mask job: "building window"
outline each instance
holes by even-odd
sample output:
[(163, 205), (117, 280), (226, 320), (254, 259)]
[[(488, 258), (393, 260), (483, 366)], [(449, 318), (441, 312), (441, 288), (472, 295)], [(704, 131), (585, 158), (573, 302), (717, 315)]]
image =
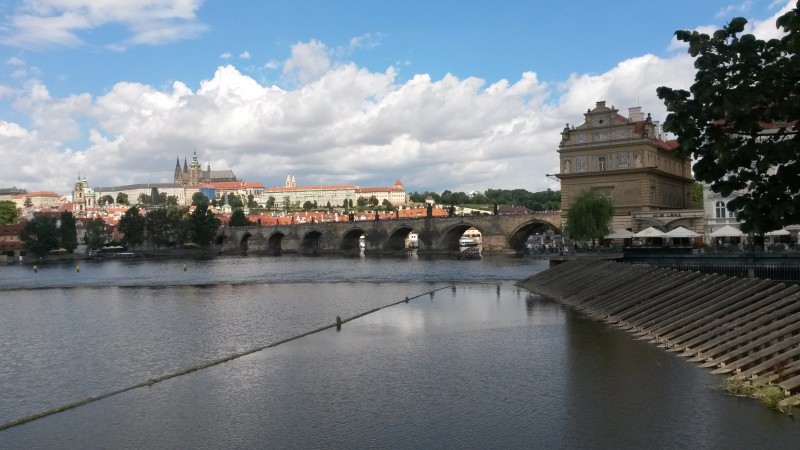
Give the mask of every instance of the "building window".
[(598, 157), (598, 169), (599, 171), (603, 171), (607, 170), (607, 159), (605, 156), (602, 156)]
[(725, 218), (726, 216), (726, 209), (725, 204), (723, 201), (719, 201), (717, 202), (716, 203), (716, 217), (719, 218)]

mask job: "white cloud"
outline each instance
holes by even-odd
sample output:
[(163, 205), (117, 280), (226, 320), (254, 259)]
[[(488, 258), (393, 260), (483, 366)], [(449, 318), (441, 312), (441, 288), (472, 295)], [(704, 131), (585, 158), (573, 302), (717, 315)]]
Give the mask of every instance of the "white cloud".
[(747, 14), (751, 9), (753, 5), (752, 0), (746, 0), (738, 4), (727, 5), (720, 9), (715, 16), (717, 18), (724, 18), (734, 16), (743, 16)]
[(3, 44), (22, 48), (73, 47), (84, 44), (81, 32), (108, 25), (118, 25), (128, 29), (130, 37), (124, 42), (98, 43), (119, 52), (129, 45), (157, 45), (184, 39), (194, 38), (206, 30), (206, 25), (197, 22), (196, 12), (203, 0), (140, 0), (136, 1), (116, 0), (24, 0), (0, 27), (4, 32), (0, 39)]
[[(195, 91), (180, 81), (165, 89), (138, 83), (121, 82), (96, 99), (87, 94), (54, 98), (42, 82), (30, 82), (13, 105), (30, 120), (30, 127), (0, 121), (0, 159), (17, 162), (22, 169), (3, 179), (6, 184), (68, 193), (75, 173), (85, 174), (93, 185), (171, 181), (175, 156), (189, 156), (195, 148), (204, 165), (209, 160), (213, 169), (232, 168), (239, 178), (281, 186), (288, 172), (297, 176), (299, 184), (332, 184), (387, 185), (400, 178), (410, 190), (484, 190), (490, 187), (540, 190), (555, 186), (543, 176), (558, 170), (558, 142), (565, 123), (579, 124), (586, 109), (603, 99), (627, 114), (627, 107), (639, 104), (657, 120), (664, 120), (664, 108), (654, 92), (659, 85), (688, 88), (694, 74), (690, 57), (681, 54), (667, 60), (648, 55), (624, 61), (606, 73), (591, 76), (576, 74), (558, 85), (542, 83), (532, 71), (515, 80), (502, 80), (488, 85), (483, 79), (447, 75), (437, 80), (423, 73), (399, 83), (395, 68), (375, 73), (354, 64), (333, 64), (323, 43), (314, 41), (294, 45), (284, 73), (298, 81), (297, 87), (284, 89), (260, 83), (230, 65), (221, 67)], [(65, 143), (88, 140), (81, 148), (69, 148)]]
[(297, 43), (292, 48), (291, 57), (284, 64), (284, 69), (283, 74), (287, 79), (301, 84), (305, 84), (318, 79), (331, 67), (331, 61), (328, 55), (327, 48), (323, 43), (316, 40), (312, 40), (307, 43)]
[(241, 59), (250, 59), (251, 57), (251, 55), (249, 51), (245, 51), (241, 53), (240, 52), (239, 57)]
[(220, 55), (220, 58), (226, 60), (231, 59), (233, 56), (233, 54), (229, 52), (225, 52)]

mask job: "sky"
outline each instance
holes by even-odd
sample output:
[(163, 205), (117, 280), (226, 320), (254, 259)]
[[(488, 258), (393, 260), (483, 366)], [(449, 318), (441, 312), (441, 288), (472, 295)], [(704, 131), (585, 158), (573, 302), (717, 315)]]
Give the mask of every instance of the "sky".
[(0, 186), (70, 193), (77, 177), (85, 177), (93, 187), (172, 181), (175, 163), (196, 154), (205, 169), (231, 169), (238, 178), (274, 188), (293, 175), (299, 186), (352, 184), (364, 187), (384, 187), (401, 179), (407, 192), (478, 191), (489, 189), (559, 190), (559, 184), (545, 175), (558, 172), (558, 144), (564, 124), (581, 125), (584, 112), (602, 100), (627, 117), (629, 107), (638, 106), (662, 123), (667, 111), (655, 93), (658, 86), (688, 89), (696, 74), (685, 45), (673, 39), (676, 29), (714, 32), (735, 17), (747, 17), (748, 31), (763, 39), (779, 36), (774, 19), (795, 5), (794, 0), (674, 0), (666, 2), (616, 1), (438, 0), (391, 2), (368, 0), (0, 0)]

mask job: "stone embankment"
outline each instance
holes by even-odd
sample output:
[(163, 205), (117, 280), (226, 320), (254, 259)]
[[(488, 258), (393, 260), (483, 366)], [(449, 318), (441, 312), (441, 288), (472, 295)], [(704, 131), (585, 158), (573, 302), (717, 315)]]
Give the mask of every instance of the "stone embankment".
[[(792, 395), (800, 386), (800, 286), (759, 279), (746, 279), (687, 271), (681, 271), (609, 261), (578, 260), (560, 263), (519, 283), (523, 287), (572, 307), (588, 316), (630, 332), (636, 338), (646, 340), (711, 370), (715, 373), (727, 375), (726, 388), (729, 392), (742, 393), (761, 398), (773, 407), (786, 411), (800, 404), (800, 395)], [(767, 391), (777, 391), (778, 395), (765, 399)]]

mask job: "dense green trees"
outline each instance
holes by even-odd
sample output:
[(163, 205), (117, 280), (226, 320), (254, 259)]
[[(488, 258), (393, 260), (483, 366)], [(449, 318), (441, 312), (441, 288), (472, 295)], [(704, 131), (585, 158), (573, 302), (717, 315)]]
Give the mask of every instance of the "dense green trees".
[(59, 249), (60, 244), (59, 239), (60, 235), (56, 219), (50, 216), (35, 216), (28, 221), (22, 231), (20, 237), (23, 247), (37, 256), (42, 257), (48, 255), (51, 250)]
[(123, 205), (129, 205), (129, 201), (127, 193), (119, 192), (116, 198), (116, 204)]
[(119, 229), (123, 236), (122, 241), (126, 246), (135, 247), (142, 244), (144, 242), (145, 218), (140, 214), (140, 210), (135, 205), (126, 211), (119, 221)]
[(186, 211), (186, 209), (173, 206), (163, 207), (148, 211), (145, 217), (145, 228), (147, 232), (147, 240), (156, 248), (168, 246), (183, 242), (183, 222)]
[(602, 238), (610, 232), (609, 226), (613, 213), (613, 207), (609, 199), (592, 190), (587, 190), (578, 194), (570, 206), (567, 212), (567, 229), (571, 239), (579, 241), (594, 241)]
[(234, 227), (247, 226), (251, 225), (244, 212), (241, 208), (238, 208), (233, 211), (229, 222), (229, 226)]
[(265, 207), (266, 209), (271, 210), (274, 208), (275, 204), (275, 200), (274, 196), (269, 196), (266, 202)]
[(196, 192), (192, 195), (191, 199), (191, 203), (193, 206), (197, 206), (202, 203), (206, 203), (207, 204), (209, 203), (209, 199), (201, 192)]
[(214, 215), (212, 211), (208, 209), (209, 204), (199, 204), (189, 217), (188, 225), (189, 235), (189, 239), (194, 243), (202, 247), (206, 247), (212, 244), (217, 230), (221, 222)]
[(76, 222), (76, 220), (72, 212), (68, 211), (61, 211), (59, 219), (59, 231), (60, 247), (66, 249), (69, 253), (73, 253), (78, 244)]
[(15, 203), (12, 201), (2, 200), (4, 201), (0, 201), (0, 224), (13, 224), (17, 222), (19, 218), (19, 211)]
[(102, 195), (98, 200), (98, 206), (102, 206), (106, 204), (113, 204), (114, 202), (114, 198), (110, 195)]
[(422, 203), (430, 196), (437, 204), (448, 205), (462, 205), (466, 204), (477, 205), (509, 205), (524, 206), (535, 211), (560, 210), (560, 191), (547, 190), (533, 193), (523, 189), (506, 190), (502, 189), (489, 189), (482, 193), (475, 192), (469, 195), (463, 192), (452, 192), (448, 190), (443, 191), (441, 195), (428, 191), (420, 193), (415, 192), (410, 194), (411, 202)]
[(84, 242), (90, 250), (100, 249), (105, 243), (107, 239), (106, 228), (105, 222), (100, 218), (92, 218), (87, 221), (85, 227)]
[(663, 129), (677, 135), (679, 146), (676, 150), (682, 156), (693, 156), (696, 160), (693, 169), (698, 180), (710, 183), (711, 190), (726, 196), (738, 190), (743, 194), (727, 203), (728, 208), (736, 213), (744, 231), (765, 232), (800, 221), (800, 137), (798, 126), (800, 118), (800, 3), (776, 21), (778, 26), (784, 33), (782, 38), (765, 41), (743, 33), (747, 19), (735, 18), (726, 26), (710, 35), (694, 31), (676, 31), (677, 39), (689, 44), (689, 53), (695, 58), (695, 81), (689, 91), (661, 86), (657, 91), (669, 111)]

